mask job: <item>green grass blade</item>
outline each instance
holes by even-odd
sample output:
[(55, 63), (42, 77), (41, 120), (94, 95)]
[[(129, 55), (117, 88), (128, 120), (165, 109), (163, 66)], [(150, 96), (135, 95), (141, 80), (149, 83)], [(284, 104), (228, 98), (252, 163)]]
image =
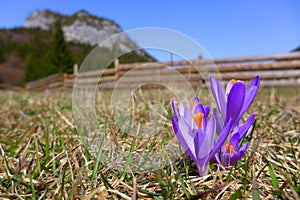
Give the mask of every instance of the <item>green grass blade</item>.
[(102, 155), (102, 152), (103, 148), (102, 150), (104, 140), (104, 136), (101, 141), (99, 150), (98, 151), (96, 160), (94, 165), (91, 181), (93, 181), (95, 179), (96, 175), (100, 160)]
[(231, 195), (229, 199), (230, 200), (234, 200), (238, 199), (239, 196), (241, 192), (239, 188), (238, 190)]
[(139, 188), (138, 191), (145, 194), (152, 196), (153, 198), (157, 197), (156, 198), (164, 195), (162, 193), (158, 193), (152, 192), (142, 189)]
[(45, 155), (46, 161), (50, 160), (50, 154), (49, 149), (50, 151), (50, 145), (49, 132), (47, 129), (44, 134), (45, 146)]
[(276, 176), (274, 171), (274, 167), (271, 162), (270, 164), (269, 162), (269, 170), (271, 178), (271, 180), (272, 184), (275, 189), (275, 190), (279, 188), (279, 184)]
[(101, 140), (99, 147), (99, 148), (96, 159), (93, 170), (91, 181), (93, 181), (95, 179), (97, 171), (99, 164), (102, 154), (104, 140), (106, 133), (106, 122), (108, 121), (105, 121), (104, 126), (104, 135)]
[(126, 166), (125, 164), (124, 170), (121, 176), (121, 179), (123, 179), (126, 175), (128, 168), (130, 164), (131, 160), (135, 145), (136, 141), (136, 137), (133, 137), (132, 143), (130, 149), (130, 151), (128, 157), (126, 161)]
[(30, 177), (30, 181), (32, 193), (32, 199), (35, 200), (36, 198), (36, 193), (35, 189), (34, 184), (32, 181), (32, 177)]

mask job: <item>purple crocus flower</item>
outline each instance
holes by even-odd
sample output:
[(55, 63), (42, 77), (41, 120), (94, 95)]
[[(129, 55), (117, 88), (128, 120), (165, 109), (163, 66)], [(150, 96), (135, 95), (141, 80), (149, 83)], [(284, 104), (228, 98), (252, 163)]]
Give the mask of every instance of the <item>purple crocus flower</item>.
[(177, 109), (174, 100), (172, 100), (172, 106), (174, 111), (174, 115), (172, 117), (172, 122), (174, 131), (181, 145), (186, 151), (196, 164), (201, 177), (205, 175), (210, 161), (220, 149), (223, 146), (226, 139), (232, 126), (231, 118), (220, 133), (219, 138), (215, 141), (216, 129), (216, 121), (213, 115), (208, 119), (208, 116), (210, 111), (210, 107), (201, 105), (198, 98), (195, 98), (190, 104), (184, 107), (181, 103), (179, 106), (179, 112)]
[(238, 81), (233, 79), (228, 82), (225, 93), (222, 85), (220, 81), (216, 80), (215, 76), (211, 76), (210, 81), (212, 92), (218, 109), (220, 113), (220, 118), (216, 109), (214, 111), (214, 115), (216, 119), (217, 129), (220, 132), (224, 126), (228, 121), (230, 119), (232, 119), (232, 127), (234, 127), (239, 123), (241, 118), (248, 109), (254, 100), (260, 85), (260, 77), (256, 76), (249, 85), (248, 90), (246, 90), (246, 84), (242, 81)]
[(221, 165), (228, 166), (235, 165), (237, 161), (241, 159), (245, 153), (249, 146), (249, 142), (245, 142), (240, 148), (242, 138), (246, 136), (252, 131), (254, 119), (255, 119), (255, 114), (251, 114), (241, 127), (240, 123), (235, 127), (234, 127), (230, 137), (229, 135), (226, 142), (224, 143), (226, 144), (221, 147), (220, 153), (215, 154), (215, 159), (217, 163)]
[[(223, 129), (225, 123), (230, 119), (232, 119), (232, 130), (224, 145), (221, 149), (220, 152), (215, 155), (215, 159), (218, 164), (222, 164), (226, 166), (233, 165), (240, 159), (241, 159), (249, 146), (249, 142), (242, 144), (241, 143), (242, 138), (248, 135), (249, 131), (251, 133), (253, 121), (254, 123), (255, 114), (250, 115), (250, 116), (241, 127), (241, 119), (252, 103), (256, 95), (260, 85), (260, 77), (256, 76), (249, 85), (248, 90), (246, 90), (246, 84), (242, 81), (238, 81), (233, 79), (229, 81), (226, 87), (226, 91), (224, 92), (222, 85), (220, 81), (216, 80), (214, 76), (210, 77), (212, 91), (218, 110), (214, 108), (214, 115), (216, 119), (217, 129), (219, 131)], [(220, 118), (218, 111), (220, 112)]]

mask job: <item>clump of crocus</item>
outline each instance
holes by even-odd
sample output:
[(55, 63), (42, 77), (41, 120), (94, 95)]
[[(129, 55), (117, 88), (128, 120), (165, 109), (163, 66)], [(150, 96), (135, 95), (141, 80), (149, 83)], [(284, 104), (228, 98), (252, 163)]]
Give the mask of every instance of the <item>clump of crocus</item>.
[[(244, 144), (241, 144), (243, 138), (249, 134), (252, 130), (255, 117), (255, 114), (251, 114), (242, 126), (242, 117), (249, 108), (253, 102), (259, 88), (260, 84), (260, 77), (256, 76), (249, 85), (248, 89), (246, 89), (246, 85), (243, 81), (235, 80), (234, 79), (229, 81), (224, 92), (222, 85), (220, 81), (216, 80), (214, 76), (211, 76), (210, 80), (212, 92), (217, 105), (218, 109), (214, 109), (214, 115), (216, 119), (216, 125), (219, 132), (224, 128), (224, 124), (230, 119), (232, 120), (232, 125), (230, 133), (227, 139), (219, 152), (215, 155), (215, 159), (217, 163), (226, 166), (235, 165), (237, 161), (241, 159), (245, 153), (249, 146), (249, 142), (245, 142)], [(218, 113), (219, 110), (220, 116)]]
[(210, 161), (219, 150), (223, 146), (225, 141), (228, 136), (230, 129), (231, 125), (231, 120), (227, 123), (222, 131), (219, 136), (215, 143), (216, 125), (215, 117), (211, 116), (208, 120), (208, 116), (210, 111), (210, 106), (204, 106), (200, 104), (198, 98), (195, 98), (190, 104), (184, 107), (181, 103), (179, 106), (179, 113), (173, 99), (172, 104), (175, 115), (172, 118), (172, 122), (174, 131), (179, 141), (182, 146), (193, 160), (196, 163), (200, 176), (204, 176), (207, 170)]
[(255, 116), (254, 114), (250, 115), (243, 125), (241, 125), (241, 119), (252, 103), (259, 87), (260, 80), (258, 76), (253, 79), (246, 91), (246, 84), (241, 81), (232, 80), (228, 83), (225, 93), (221, 83), (212, 76), (211, 77), (211, 86), (213, 95), (217, 105), (218, 109), (214, 109), (213, 115), (209, 116), (210, 111), (210, 107), (201, 105), (198, 98), (194, 98), (189, 105), (184, 106), (180, 103), (178, 112), (174, 100), (172, 100), (172, 105), (174, 112), (172, 119), (173, 129), (181, 145), (186, 151), (196, 164), (198, 168), (200, 176), (205, 175), (208, 166), (211, 159), (214, 157), (218, 164), (228, 166), (236, 163), (239, 159), (241, 159), (249, 146), (249, 142), (241, 143), (242, 139), (251, 132)]

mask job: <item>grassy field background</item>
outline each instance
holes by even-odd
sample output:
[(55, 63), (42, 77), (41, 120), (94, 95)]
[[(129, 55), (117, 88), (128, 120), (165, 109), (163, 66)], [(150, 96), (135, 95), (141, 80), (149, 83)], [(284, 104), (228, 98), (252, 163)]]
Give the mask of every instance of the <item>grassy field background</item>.
[[(0, 199), (7, 199), (148, 199), (274, 199), (274, 197), (286, 199), (298, 199), (300, 194), (300, 144), (300, 88), (280, 89), (261, 89), (248, 114), (253, 112), (257, 114), (255, 129), (252, 135), (249, 149), (243, 159), (230, 169), (221, 171), (211, 162), (208, 174), (202, 178), (198, 176), (197, 168), (187, 156), (183, 156), (179, 161), (153, 173), (131, 173), (128, 169), (121, 170), (109, 168), (99, 161), (86, 150), (78, 134), (72, 118), (72, 94), (52, 92), (48, 93), (35, 93), (0, 91)], [(99, 100), (97, 106), (98, 115), (100, 124), (106, 121), (105, 130), (116, 137), (123, 134), (113, 119), (109, 110), (110, 94), (106, 92)], [(170, 120), (164, 126), (156, 140), (161, 141), (167, 135), (174, 135)], [(169, 113), (168, 117), (172, 116), (171, 109), (171, 94), (160, 97)], [(139, 119), (148, 118), (143, 113), (143, 103), (134, 113)], [(130, 150), (130, 143), (125, 143), (126, 148)]]

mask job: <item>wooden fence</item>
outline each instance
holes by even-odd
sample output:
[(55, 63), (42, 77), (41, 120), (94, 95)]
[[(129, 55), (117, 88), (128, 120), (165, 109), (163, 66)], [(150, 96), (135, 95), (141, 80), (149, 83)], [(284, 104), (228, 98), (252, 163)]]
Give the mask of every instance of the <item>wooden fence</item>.
[(133, 88), (143, 85), (146, 87), (159, 87), (158, 82), (162, 85), (165, 83), (188, 81), (193, 87), (200, 87), (205, 86), (204, 82), (208, 80), (210, 74), (214, 74), (223, 80), (227, 81), (233, 78), (247, 81), (260, 74), (261, 79), (261, 85), (264, 87), (295, 87), (300, 86), (300, 52), (293, 52), (293, 53), (270, 55), (266, 56), (246, 57), (221, 59), (216, 59), (211, 62), (204, 60), (179, 61), (167, 62), (141, 63), (119, 64), (118, 59), (114, 61), (114, 68), (108, 69), (101, 69), (93, 71), (83, 72), (78, 72), (78, 68), (74, 67), (74, 75), (59, 74), (53, 75), (43, 79), (26, 84), (28, 90), (39, 91), (49, 89), (72, 90), (75, 79), (76, 81), (76, 87), (93, 89), (98, 84), (99, 89), (112, 89), (116, 87), (121, 88)]
[(60, 74), (55, 74), (39, 80), (30, 82), (26, 84), (26, 89), (29, 91), (36, 91), (38, 92), (48, 90), (54, 90), (63, 91), (72, 90), (74, 82), (74, 78), (75, 78), (73, 74), (69, 74), (59, 73)]

